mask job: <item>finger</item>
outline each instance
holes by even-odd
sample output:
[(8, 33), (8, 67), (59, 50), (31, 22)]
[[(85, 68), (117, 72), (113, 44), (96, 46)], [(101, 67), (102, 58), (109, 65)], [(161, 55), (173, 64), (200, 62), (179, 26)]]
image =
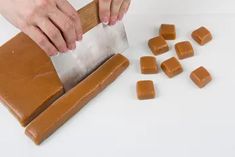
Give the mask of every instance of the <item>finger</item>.
[(57, 50), (55, 47), (48, 39), (39, 28), (32, 26), (22, 31), (26, 34), (40, 46), (46, 53), (50, 56), (56, 55), (58, 51)]
[(114, 25), (117, 21), (120, 8), (123, 2), (123, 0), (113, 0), (111, 6), (111, 14), (110, 21), (110, 25)]
[(67, 47), (72, 50), (76, 48), (76, 38), (77, 40), (75, 26), (74, 22), (69, 18), (69, 17), (59, 10), (55, 10), (55, 11), (49, 13), (49, 17), (54, 24), (59, 28), (62, 33), (65, 40), (67, 44)]
[(130, 0), (124, 0), (121, 6), (119, 11), (118, 20), (122, 20), (124, 16), (128, 10), (130, 5)]
[(110, 16), (110, 12), (111, 0), (99, 0), (99, 14), (101, 22), (107, 24), (109, 23)]
[(64, 0), (58, 0), (57, 3), (57, 7), (72, 20), (75, 24), (76, 36), (77, 34), (77, 40), (81, 40), (82, 38), (82, 34), (83, 34), (81, 25), (80, 18), (77, 12), (68, 1)]
[(38, 26), (50, 40), (60, 52), (66, 52), (68, 50), (67, 47), (66, 43), (60, 31), (49, 19), (45, 18), (46, 19), (38, 20), (41, 22), (37, 23)]

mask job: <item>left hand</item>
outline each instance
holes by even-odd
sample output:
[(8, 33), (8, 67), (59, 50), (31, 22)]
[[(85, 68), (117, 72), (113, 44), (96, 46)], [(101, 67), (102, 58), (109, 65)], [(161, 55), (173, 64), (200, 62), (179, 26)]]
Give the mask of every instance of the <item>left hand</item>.
[(128, 10), (131, 0), (98, 0), (99, 4), (99, 13), (101, 22), (106, 24), (113, 25), (117, 23), (115, 22), (122, 20), (125, 14)]

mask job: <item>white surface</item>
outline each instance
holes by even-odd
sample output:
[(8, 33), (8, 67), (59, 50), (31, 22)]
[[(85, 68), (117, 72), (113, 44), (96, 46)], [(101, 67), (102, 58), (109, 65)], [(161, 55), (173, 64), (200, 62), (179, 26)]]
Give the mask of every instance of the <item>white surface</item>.
[[(212, 1), (208, 0), (204, 1), (207, 4), (213, 3), (213, 7), (208, 14), (207, 5), (203, 5), (198, 10), (191, 4), (196, 4), (196, 1), (182, 0), (183, 4), (189, 4), (190, 9), (183, 14), (171, 14), (166, 10), (161, 10), (161, 6), (160, 1), (150, 0), (147, 3), (151, 4), (150, 8), (156, 7), (156, 13), (153, 14), (154, 9), (147, 10), (145, 6), (142, 5), (143, 1), (136, 0), (133, 4), (133, 6), (125, 21), (131, 47), (124, 53), (130, 60), (131, 64), (127, 71), (102, 93), (94, 99), (85, 107), (62, 127), (40, 146), (35, 146), (24, 134), (24, 130), (2, 104), (0, 107), (0, 156), (18, 157), (65, 156), (100, 157), (141, 157), (145, 156), (152, 157), (235, 157), (235, 105), (234, 94), (235, 84), (234, 40), (235, 30), (235, 14), (228, 14), (233, 11), (234, 2), (226, 0), (222, 1)], [(157, 33), (158, 27), (161, 23), (176, 23), (178, 36), (177, 40), (169, 43), (171, 47), (176, 41), (187, 40), (191, 40), (196, 52), (196, 57), (181, 61), (184, 67), (184, 73), (172, 79), (168, 79), (162, 72), (155, 75), (140, 75), (138, 60), (140, 56), (151, 54), (146, 44), (147, 40), (152, 37)], [(136, 99), (135, 88), (136, 81), (141, 79), (150, 79), (155, 82), (157, 90), (157, 98), (149, 101), (140, 101)], [(189, 80), (189, 72), (201, 65), (205, 66), (211, 73), (213, 77), (213, 81), (204, 89), (199, 89)], [(214, 38), (213, 42), (203, 47), (198, 46), (190, 37), (190, 32), (201, 25), (207, 26), (213, 34)], [(0, 18), (0, 36), (1, 44), (11, 37), (17, 31)], [(171, 51), (161, 56), (157, 57), (159, 63), (171, 56), (175, 55), (175, 51), (171, 48)], [(171, 0), (165, 0), (162, 4), (171, 4)], [(171, 10), (172, 5), (169, 5), (169, 10)], [(203, 14), (197, 14), (200, 10)], [(139, 9), (143, 6), (143, 10)], [(192, 9), (192, 13), (188, 11)]]

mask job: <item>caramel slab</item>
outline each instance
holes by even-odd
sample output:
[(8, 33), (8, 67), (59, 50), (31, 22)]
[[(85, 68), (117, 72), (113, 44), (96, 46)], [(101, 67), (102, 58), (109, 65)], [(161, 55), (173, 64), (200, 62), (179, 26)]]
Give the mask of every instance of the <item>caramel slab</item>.
[(163, 37), (162, 36), (158, 36), (158, 37), (153, 38), (149, 40), (148, 45), (154, 55), (159, 55), (164, 53), (168, 51), (169, 51), (169, 47), (167, 43)]
[(28, 37), (24, 33), (19, 33), (19, 34), (2, 46), (0, 48), (0, 96), (5, 105), (13, 114), (18, 120), (22, 126), (25, 126), (45, 109), (56, 99), (63, 94), (63, 87), (52, 64), (50, 59), (37, 45)]
[(25, 132), (36, 144), (39, 144), (48, 137), (54, 132), (70, 118), (75, 114), (86, 104), (112, 82), (128, 67), (129, 63), (128, 59), (120, 54), (117, 54), (113, 56), (103, 64), (95, 71), (86, 78), (76, 86), (62, 96), (58, 99), (47, 109), (30, 123)]
[(140, 62), (141, 72), (143, 74), (154, 74), (158, 72), (157, 62), (155, 57), (149, 56), (144, 56), (140, 58)]
[(193, 30), (192, 37), (198, 44), (203, 46), (204, 45), (211, 41), (213, 37), (212, 36), (211, 32), (205, 27), (201, 27), (196, 30), (194, 32)]
[(183, 72), (183, 69), (179, 61), (174, 57), (173, 57), (169, 59), (168, 59), (161, 64), (161, 67), (165, 74), (170, 78), (171, 78)]
[(161, 36), (166, 40), (175, 40), (176, 38), (176, 32), (175, 25), (171, 24), (162, 24), (160, 27), (159, 32), (160, 36)]
[(179, 59), (183, 59), (188, 58), (194, 56), (194, 50), (190, 42), (188, 41), (182, 41), (184, 42), (180, 42), (175, 45), (175, 49), (178, 57)]
[(193, 71), (190, 75), (190, 77), (195, 84), (200, 88), (202, 88), (206, 86), (210, 81), (211, 83), (212, 78), (209, 72), (205, 68), (201, 66), (202, 67), (200, 67)]
[(137, 96), (139, 100), (143, 100), (156, 98), (155, 97), (155, 91), (153, 81), (147, 80), (143, 80), (145, 81), (138, 81), (136, 85)]

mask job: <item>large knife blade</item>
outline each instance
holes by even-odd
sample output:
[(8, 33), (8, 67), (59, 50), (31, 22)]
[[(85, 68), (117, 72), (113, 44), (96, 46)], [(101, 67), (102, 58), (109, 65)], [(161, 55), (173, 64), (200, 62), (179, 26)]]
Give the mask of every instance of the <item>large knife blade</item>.
[(93, 2), (88, 5), (79, 11), (83, 29), (86, 32), (83, 37), (83, 40), (75, 45), (78, 47), (74, 50), (66, 53), (60, 53), (56, 56), (50, 57), (58, 74), (60, 79), (63, 84), (66, 91), (67, 91), (76, 85), (80, 81), (94, 70), (107, 59), (116, 53), (120, 53), (125, 51), (128, 47), (128, 42), (127, 37), (124, 26), (123, 22), (118, 22), (116, 25), (112, 26), (105, 25), (99, 22), (98, 17), (98, 11), (97, 6), (98, 8), (97, 2)]

